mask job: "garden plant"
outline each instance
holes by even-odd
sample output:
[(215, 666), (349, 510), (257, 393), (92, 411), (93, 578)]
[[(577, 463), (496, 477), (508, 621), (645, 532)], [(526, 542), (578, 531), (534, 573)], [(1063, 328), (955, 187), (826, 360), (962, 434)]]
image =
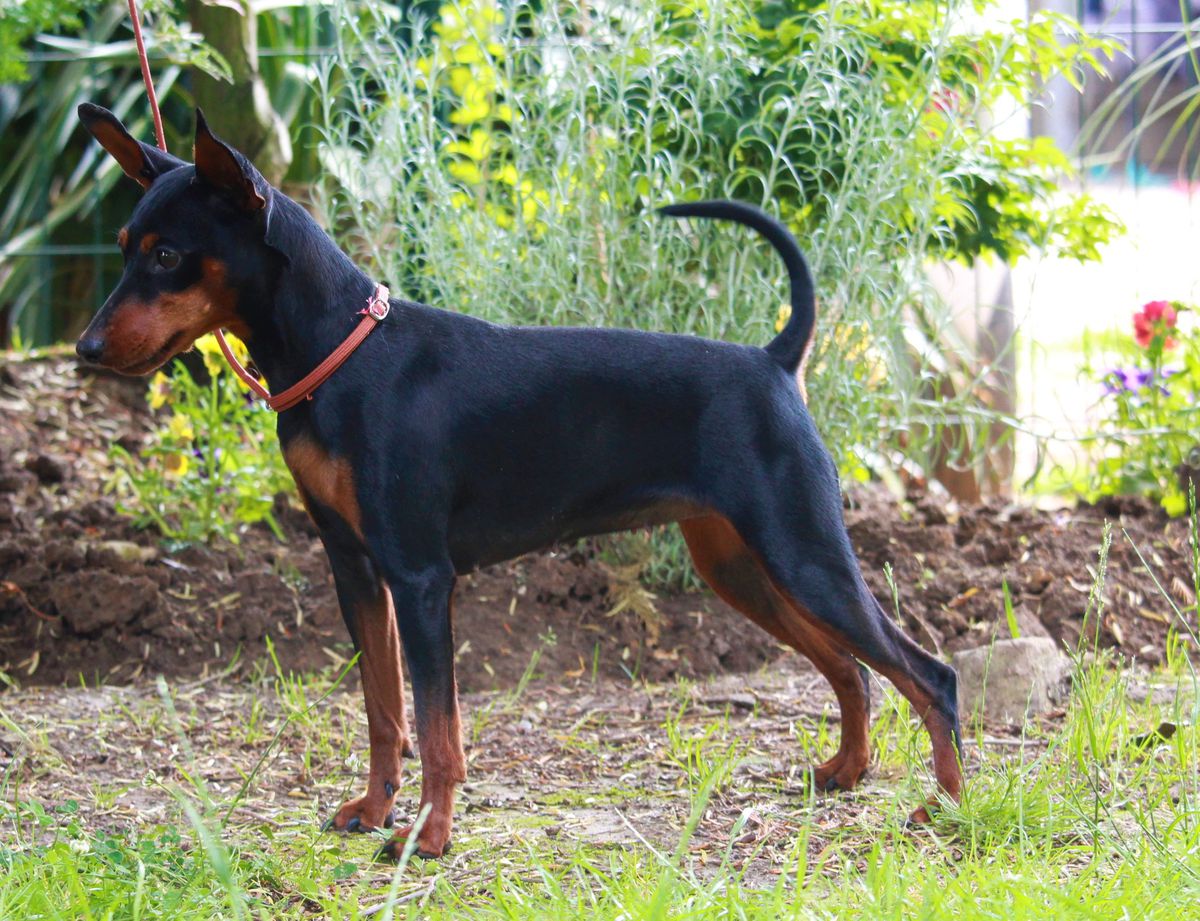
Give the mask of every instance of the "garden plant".
[(1195, 308), (1176, 301), (1148, 301), (1132, 315), (1131, 330), (1084, 342), (1089, 358), (1083, 374), (1100, 381), (1103, 393), (1094, 410), (1099, 422), (1089, 438), (1098, 455), (1089, 465), (1084, 490), (1092, 500), (1102, 496), (1144, 495), (1160, 502), (1169, 515), (1182, 515), (1187, 509), (1188, 490), (1200, 473), (1200, 331), (1195, 322)]

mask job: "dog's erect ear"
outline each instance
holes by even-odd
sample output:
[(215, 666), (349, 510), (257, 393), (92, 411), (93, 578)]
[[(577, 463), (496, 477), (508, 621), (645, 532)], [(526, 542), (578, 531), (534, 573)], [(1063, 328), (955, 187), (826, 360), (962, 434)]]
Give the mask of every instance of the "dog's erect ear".
[(125, 174), (137, 181), (144, 189), (148, 189), (156, 178), (169, 171), (187, 164), (183, 161), (156, 147), (137, 141), (113, 113), (102, 107), (89, 103), (83, 103), (78, 106), (77, 113), (80, 120), (101, 146), (118, 162)]
[(269, 185), (249, 160), (215, 136), (208, 127), (201, 110), (197, 107), (194, 157), (198, 179), (209, 184), (224, 194), (236, 205), (246, 211), (261, 211), (266, 207), (269, 196)]

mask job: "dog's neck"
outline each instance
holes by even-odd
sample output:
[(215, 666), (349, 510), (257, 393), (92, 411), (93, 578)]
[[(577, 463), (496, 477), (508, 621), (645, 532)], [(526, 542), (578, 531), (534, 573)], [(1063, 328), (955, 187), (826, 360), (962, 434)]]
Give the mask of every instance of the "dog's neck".
[(263, 372), (272, 391), (278, 393), (300, 380), (336, 348), (355, 328), (362, 310), (375, 290), (375, 281), (358, 269), (299, 204), (274, 189), (267, 243), (281, 255), (274, 277), (264, 277), (258, 290), (242, 289), (238, 313), (244, 318), (248, 332), (248, 348), (256, 366)]

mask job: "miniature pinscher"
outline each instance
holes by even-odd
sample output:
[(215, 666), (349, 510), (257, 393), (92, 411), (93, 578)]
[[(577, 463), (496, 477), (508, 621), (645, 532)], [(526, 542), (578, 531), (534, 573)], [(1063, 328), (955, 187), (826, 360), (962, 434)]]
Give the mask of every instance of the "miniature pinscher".
[[(763, 234), (781, 255), (790, 278), (792, 315), (781, 333), (763, 348), (683, 336), (614, 329), (505, 327), (396, 298), (385, 298), (379, 327), (318, 387), (277, 417), (282, 452), (327, 551), (345, 624), (357, 648), (369, 728), (370, 764), (366, 793), (339, 807), (327, 826), (349, 832), (391, 827), (402, 756), (412, 751), (402, 688), (401, 649), (411, 676), (422, 770), (418, 855), (437, 858), (450, 848), (454, 791), (466, 776), (455, 675), (451, 600), (457, 575), (564, 540), (678, 521), (697, 569), (717, 595), (779, 640), (807, 656), (832, 684), (842, 712), (838, 753), (810, 771), (817, 790), (852, 789), (868, 769), (869, 684), (864, 663), (888, 678), (922, 717), (932, 740), (935, 777), (944, 796), (957, 800), (962, 786), (955, 672), (904, 635), (867, 589), (845, 528), (837, 472), (807, 410), (801, 373), (816, 322), (813, 283), (801, 251), (783, 225), (744, 203), (714, 201), (665, 206), (667, 216), (736, 220)], [(198, 111), (193, 165), (136, 140), (110, 111), (85, 103), (78, 111), (83, 124), (145, 193), (117, 239), (126, 260), (123, 277), (77, 343), (79, 357), (124, 373), (146, 375), (221, 326), (238, 334), (270, 383), (287, 387), (301, 380), (342, 343), (377, 289), (299, 205), (267, 182), (247, 159), (215, 137)], [(411, 825), (394, 833), (380, 855), (396, 858), (412, 831)], [(927, 823), (930, 811), (922, 805), (910, 820)]]

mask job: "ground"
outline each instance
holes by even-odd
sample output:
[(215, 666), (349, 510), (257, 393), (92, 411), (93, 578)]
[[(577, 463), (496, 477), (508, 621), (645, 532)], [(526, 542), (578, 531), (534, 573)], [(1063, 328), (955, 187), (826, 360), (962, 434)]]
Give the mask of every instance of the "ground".
[[(319, 832), (319, 824), (343, 800), (362, 791), (366, 722), (324, 559), (303, 514), (278, 497), (287, 543), (252, 528), (237, 547), (167, 548), (117, 515), (103, 489), (110, 441), (136, 448), (149, 423), (141, 393), (125, 382), (79, 374), (70, 362), (56, 357), (0, 367), (0, 667), (10, 684), (0, 695), (0, 912), (0, 916), (100, 917), (109, 903), (118, 917), (389, 917), (396, 907), (417, 917), (469, 911), (486, 917), (719, 917), (732, 905), (750, 917), (904, 917), (897, 907), (915, 900), (932, 919), (989, 911), (1009, 917), (1176, 917), (1199, 896), (1197, 679), (1184, 643), (1167, 643), (1167, 624), (1196, 602), (1187, 527), (1138, 502), (1045, 513), (1015, 506), (957, 507), (927, 495), (854, 494), (845, 514), (868, 581), (890, 609), (889, 565), (906, 629), (928, 647), (946, 652), (1010, 632), (1002, 586), (1007, 585), (1018, 632), (1051, 635), (1075, 652), (1072, 702), (1028, 726), (969, 725), (963, 751), (969, 789), (962, 808), (945, 808), (930, 831), (906, 831), (902, 821), (931, 791), (927, 736), (886, 683), (874, 683), (873, 758), (866, 783), (851, 794), (814, 796), (802, 771), (836, 749), (838, 711), (826, 684), (809, 666), (705, 593), (658, 597), (614, 614), (634, 589), (589, 543), (527, 558), (462, 579), (455, 615), (469, 778), (459, 798), (454, 852), (444, 861), (392, 870), (370, 860), (378, 840)], [(418, 796), (419, 764), (412, 761), (397, 806), (408, 817)], [(1113, 523), (1111, 553), (1099, 555), (1106, 520)]]

